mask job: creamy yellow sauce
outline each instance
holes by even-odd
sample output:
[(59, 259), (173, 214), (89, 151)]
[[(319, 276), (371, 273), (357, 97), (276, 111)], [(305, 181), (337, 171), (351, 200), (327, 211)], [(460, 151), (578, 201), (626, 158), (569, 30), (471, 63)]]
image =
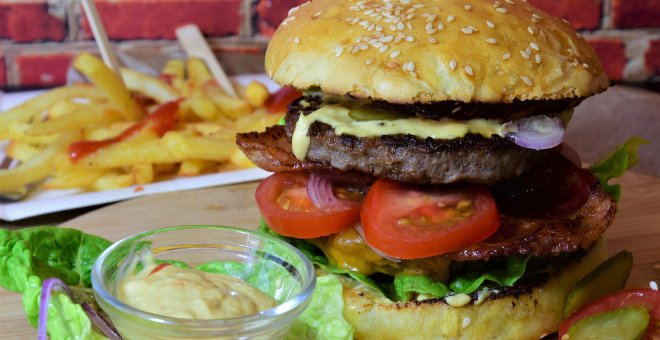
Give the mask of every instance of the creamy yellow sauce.
[(154, 262), (146, 260), (144, 269), (137, 273), (133, 270), (129, 270), (127, 274), (119, 280), (117, 291), (117, 298), (127, 304), (138, 309), (155, 314), (172, 317), (190, 319), (225, 319), (253, 314), (276, 306), (276, 301), (242, 280), (227, 275), (207, 273), (199, 270), (180, 268), (173, 265), (168, 265), (154, 272), (157, 266)]
[(408, 134), (423, 138), (444, 139), (446, 140), (463, 137), (467, 134), (478, 134), (488, 138), (494, 135), (504, 136), (502, 130), (502, 121), (486, 119), (458, 120), (447, 118), (433, 120), (414, 117), (389, 120), (355, 120), (349, 116), (350, 108), (337, 104), (333, 105), (326, 105), (307, 115), (301, 115), (297, 122), (292, 138), (292, 146), (294, 155), (300, 160), (304, 160), (311, 140), (307, 134), (310, 127), (314, 122), (321, 122), (332, 126), (337, 135), (350, 135), (358, 137), (370, 137), (387, 135)]

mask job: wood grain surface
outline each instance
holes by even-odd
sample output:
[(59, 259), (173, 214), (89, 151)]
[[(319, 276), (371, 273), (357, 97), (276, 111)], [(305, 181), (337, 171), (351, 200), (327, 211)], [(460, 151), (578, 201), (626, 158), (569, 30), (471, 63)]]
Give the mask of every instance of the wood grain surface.
[[(122, 238), (151, 229), (168, 226), (200, 224), (223, 225), (255, 229), (259, 219), (254, 199), (254, 189), (258, 183), (246, 183), (236, 185), (200, 190), (164, 194), (140, 198), (111, 205), (66, 222), (63, 226), (72, 227), (116, 241)], [(633, 252), (635, 263), (627, 286), (648, 286), (649, 280), (660, 280), (660, 178), (636, 173), (628, 173), (620, 181), (623, 187), (623, 193), (617, 217), (613, 225), (606, 232), (605, 236), (612, 254), (625, 248)], [(0, 289), (0, 339), (36, 339), (36, 331), (27, 323), (21, 303), (20, 295)]]

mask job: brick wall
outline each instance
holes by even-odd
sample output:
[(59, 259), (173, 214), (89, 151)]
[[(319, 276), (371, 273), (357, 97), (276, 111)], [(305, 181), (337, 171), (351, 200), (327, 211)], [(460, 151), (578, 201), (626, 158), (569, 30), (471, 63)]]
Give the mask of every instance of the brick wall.
[[(178, 45), (174, 39), (174, 28), (187, 23), (196, 23), (208, 38), (213, 49), (220, 55), (221, 61), (230, 73), (261, 72), (263, 54), (268, 38), (285, 17), (290, 8), (300, 4), (304, 0), (96, 0), (98, 10), (110, 38), (117, 49), (178, 50)], [(56, 86), (62, 83), (72, 56), (79, 51), (96, 51), (95, 46), (78, 0), (0, 0), (0, 88), (23, 88)], [(543, 10), (567, 19), (593, 44), (600, 56), (611, 79), (619, 82), (657, 85), (660, 81), (660, 0), (527, 0)]]

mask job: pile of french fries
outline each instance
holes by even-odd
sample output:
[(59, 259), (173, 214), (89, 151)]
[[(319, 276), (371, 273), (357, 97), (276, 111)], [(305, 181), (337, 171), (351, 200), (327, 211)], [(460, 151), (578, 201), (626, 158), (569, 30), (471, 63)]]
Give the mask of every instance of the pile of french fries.
[[(9, 140), (5, 152), (11, 158), (21, 162), (11, 170), (0, 170), (0, 193), (19, 193), (38, 183), (44, 189), (60, 189), (107, 190), (143, 184), (179, 176), (191, 176), (253, 166), (234, 144), (236, 132), (260, 131), (277, 122), (281, 115), (268, 113), (265, 106), (271, 94), (263, 84), (254, 82), (240, 91), (240, 99), (227, 95), (212, 78), (205, 64), (200, 59), (170, 60), (164, 68), (160, 77), (154, 77), (129, 69), (121, 69), (121, 79), (99, 59), (85, 52), (75, 58), (73, 66), (94, 84), (80, 84), (56, 88), (5, 112), (0, 114), (0, 141)], [(102, 141), (114, 138), (142, 121), (161, 105), (178, 100), (177, 121), (173, 128), (160, 136), (146, 127), (127, 138), (101, 148), (76, 161), (70, 157), (72, 143), (79, 141)]]

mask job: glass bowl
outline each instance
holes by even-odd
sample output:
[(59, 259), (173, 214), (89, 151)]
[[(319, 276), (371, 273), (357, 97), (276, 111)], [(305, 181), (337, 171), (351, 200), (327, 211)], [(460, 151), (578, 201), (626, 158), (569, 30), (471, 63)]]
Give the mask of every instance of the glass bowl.
[[(96, 298), (100, 306), (108, 315), (124, 339), (279, 339), (286, 335), (292, 323), (309, 304), (316, 284), (316, 277), (312, 263), (299, 251), (287, 243), (272, 236), (241, 229), (217, 226), (180, 226), (153, 230), (121, 240), (104, 251), (94, 264), (92, 271), (92, 284)], [(182, 261), (191, 268), (214, 261), (229, 262), (227, 274), (244, 280), (276, 300), (277, 306), (252, 315), (225, 319), (212, 319), (200, 320), (176, 318), (154, 314), (137, 309), (117, 299), (117, 281), (130, 263), (139, 263), (146, 249), (150, 249), (155, 260)]]

